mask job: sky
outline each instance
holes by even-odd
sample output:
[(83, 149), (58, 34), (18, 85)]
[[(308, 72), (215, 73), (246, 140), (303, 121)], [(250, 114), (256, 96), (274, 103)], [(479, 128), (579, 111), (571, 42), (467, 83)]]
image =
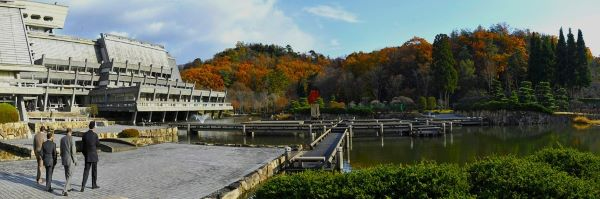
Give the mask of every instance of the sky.
[(277, 44), (283, 46), (290, 44), (296, 51), (305, 52), (312, 50), (331, 57), (343, 57), (353, 52), (368, 52), (390, 46), (398, 46), (415, 36), (422, 37), (431, 42), (436, 34), (443, 33), (449, 34), (454, 30), (468, 29), (472, 30), (480, 25), (486, 27), (499, 23), (507, 23), (511, 28), (526, 29), (547, 34), (557, 35), (559, 28), (572, 28), (575, 35), (577, 29), (582, 29), (586, 43), (594, 55), (600, 55), (600, 1), (592, 0), (567, 1), (561, 0), (491, 0), (487, 1), (473, 0), (375, 0), (367, 1), (351, 0), (337, 1), (315, 0), (45, 0), (69, 6), (69, 13), (64, 29), (58, 33), (93, 39), (99, 37), (99, 33), (110, 33), (164, 45), (171, 54), (176, 57), (178, 64), (184, 64), (196, 58), (209, 59), (216, 53), (235, 46), (236, 42)]

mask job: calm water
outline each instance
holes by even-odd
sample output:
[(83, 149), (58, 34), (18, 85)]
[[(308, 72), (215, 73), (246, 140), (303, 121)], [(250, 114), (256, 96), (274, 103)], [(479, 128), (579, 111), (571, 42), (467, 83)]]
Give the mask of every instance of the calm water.
[[(349, 160), (351, 168), (359, 168), (382, 164), (414, 163), (423, 160), (432, 160), (438, 162), (457, 163), (462, 164), (493, 154), (514, 154), (520, 156), (528, 155), (544, 147), (562, 145), (600, 154), (600, 127), (593, 127), (582, 130), (578, 130), (570, 125), (551, 125), (520, 127), (455, 127), (453, 132), (445, 136), (420, 138), (386, 136), (382, 137), (353, 137)], [(248, 137), (239, 132), (204, 131), (192, 134), (189, 138), (181, 131), (180, 143), (207, 142), (211, 143), (260, 144), (279, 145), (296, 144), (308, 144), (312, 139), (304, 133), (298, 133), (287, 136), (262, 136)], [(345, 155), (346, 161), (349, 156)]]

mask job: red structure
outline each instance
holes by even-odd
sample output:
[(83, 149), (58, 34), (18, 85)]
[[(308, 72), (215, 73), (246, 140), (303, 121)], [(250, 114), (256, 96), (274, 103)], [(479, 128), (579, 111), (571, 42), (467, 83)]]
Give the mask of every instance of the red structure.
[(308, 100), (309, 104), (313, 104), (317, 102), (318, 98), (320, 97), (319, 92), (318, 90), (311, 90), (309, 96), (308, 95)]

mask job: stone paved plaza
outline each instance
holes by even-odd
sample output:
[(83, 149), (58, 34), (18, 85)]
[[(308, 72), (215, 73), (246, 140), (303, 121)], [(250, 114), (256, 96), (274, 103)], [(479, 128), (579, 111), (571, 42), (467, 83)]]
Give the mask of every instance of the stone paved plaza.
[[(75, 191), (70, 192), (69, 198), (200, 198), (220, 189), (240, 179), (285, 152), (281, 149), (271, 148), (242, 148), (175, 144), (169, 143), (150, 146), (131, 151), (115, 153), (99, 153), (98, 176), (98, 184), (101, 189), (91, 189), (91, 175), (84, 193), (79, 192), (83, 173), (83, 156), (78, 153), (79, 163), (74, 172), (72, 182), (72, 187)], [(14, 199), (21, 198), (65, 198), (61, 194), (65, 179), (62, 165), (57, 164), (54, 174), (53, 185), (54, 193), (45, 192), (43, 185), (39, 185), (35, 182), (36, 168), (35, 159), (25, 161), (0, 162), (0, 198)]]

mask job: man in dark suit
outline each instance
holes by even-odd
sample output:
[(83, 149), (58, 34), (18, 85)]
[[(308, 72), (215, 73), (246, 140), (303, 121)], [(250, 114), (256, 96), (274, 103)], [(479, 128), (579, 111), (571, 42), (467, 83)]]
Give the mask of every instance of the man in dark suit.
[(56, 145), (53, 141), (53, 133), (49, 132), (47, 134), (47, 141), (44, 142), (42, 146), (42, 157), (43, 161), (46, 171), (46, 188), (48, 192), (52, 192), (54, 190), (51, 188), (53, 169), (54, 171), (54, 167), (56, 164), (57, 156)]
[(98, 163), (97, 147), (99, 144), (99, 139), (97, 135), (94, 130), (96, 124), (94, 120), (89, 123), (89, 130), (83, 135), (82, 140), (82, 152), (85, 159), (84, 174), (82, 183), (81, 192), (85, 191), (84, 190), (89, 173), (90, 166), (92, 170), (92, 189), (96, 189), (100, 187), (97, 184), (97, 161)]

